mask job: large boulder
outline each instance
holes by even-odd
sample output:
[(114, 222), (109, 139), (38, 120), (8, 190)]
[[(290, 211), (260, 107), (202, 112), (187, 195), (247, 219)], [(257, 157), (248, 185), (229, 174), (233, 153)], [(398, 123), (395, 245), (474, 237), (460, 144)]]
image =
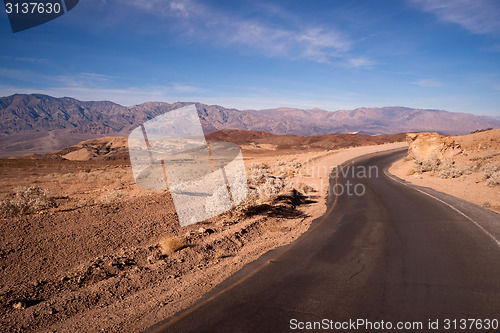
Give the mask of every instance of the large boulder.
[(409, 144), (408, 153), (409, 156), (416, 160), (425, 161), (433, 160), (442, 161), (452, 159), (456, 155), (462, 153), (462, 148), (452, 137), (432, 132), (424, 132), (422, 133), (408, 133), (406, 136), (406, 140)]

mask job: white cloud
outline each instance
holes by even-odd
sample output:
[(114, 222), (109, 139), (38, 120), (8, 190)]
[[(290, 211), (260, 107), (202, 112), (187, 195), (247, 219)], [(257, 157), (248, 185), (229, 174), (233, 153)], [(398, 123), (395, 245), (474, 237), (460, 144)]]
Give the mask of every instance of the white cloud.
[(95, 83), (90, 85), (87, 81), (70, 80), (70, 77), (61, 76), (46, 78), (51, 80), (52, 85), (42, 88), (31, 88), (14, 86), (0, 85), (0, 96), (6, 96), (18, 93), (23, 93), (27, 94), (36, 93), (40, 93), (56, 97), (70, 97), (82, 100), (89, 100), (93, 101), (102, 100), (109, 100), (122, 105), (129, 105), (138, 104), (149, 101), (166, 101), (173, 102), (181, 99), (185, 101), (198, 101), (203, 94), (207, 91), (200, 87), (178, 83), (174, 83), (170, 85), (115, 88), (107, 88), (108, 84), (100, 85)]
[(347, 61), (344, 66), (344, 67), (351, 68), (360, 68), (365, 67), (363, 68), (372, 67), (376, 64), (376, 62), (368, 58), (364, 57), (353, 57), (348, 59), (347, 60)]
[(1, 59), (8, 60), (12, 60), (21, 62), (40, 63), (47, 63), (48, 61), (47, 59), (43, 58), (25, 57), (20, 57), (4, 56), (0, 56)]
[(182, 94), (183, 93), (192, 93), (196, 92), (198, 93), (203, 92), (206, 90), (199, 87), (190, 85), (189, 85), (177, 83), (173, 83), (172, 88), (174, 91)]
[(306, 59), (311, 61), (324, 63), (329, 62), (334, 58), (341, 58), (345, 52), (351, 48), (351, 42), (342, 32), (312, 24), (303, 24), (289, 13), (274, 6), (267, 14), (271, 14), (290, 23), (287, 28), (277, 27), (270, 21), (265, 22), (261, 20), (244, 18), (189, 0), (183, 1), (138, 0), (128, 3), (151, 15), (166, 19), (165, 21), (177, 27), (177, 31), (189, 41), (201, 41), (225, 47), (232, 45), (242, 46), (246, 51), (255, 52), (272, 57), (289, 56), (296, 59)]
[(415, 82), (413, 82), (413, 84), (423, 87), (429, 88), (438, 87), (442, 86), (442, 83), (436, 80), (431, 78), (432, 79), (421, 79)]
[(477, 34), (493, 33), (500, 34), (500, 1), (496, 0), (408, 0), (422, 10), (435, 14), (441, 20), (458, 24), (470, 31)]

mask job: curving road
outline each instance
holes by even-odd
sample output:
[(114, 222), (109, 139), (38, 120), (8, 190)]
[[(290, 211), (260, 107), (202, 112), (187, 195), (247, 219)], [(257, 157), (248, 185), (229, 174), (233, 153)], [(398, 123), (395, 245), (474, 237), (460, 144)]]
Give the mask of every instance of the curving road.
[[(500, 216), (477, 206), (432, 190), (413, 186), (386, 174), (384, 170), (394, 161), (402, 157), (405, 151), (375, 154), (361, 158), (343, 168), (344, 174), (331, 180), (337, 191), (357, 188), (358, 195), (330, 196), (326, 214), (314, 222), (310, 230), (289, 246), (268, 253), (219, 286), (193, 307), (149, 329), (150, 332), (285, 332), (319, 322), (331, 328), (343, 324), (344, 329), (330, 331), (370, 332), (488, 332), (484, 319), (500, 319)], [(481, 328), (477, 322), (467, 322), (467, 330), (460, 330), (461, 319), (483, 319)], [(398, 324), (415, 325), (406, 330), (398, 330), (393, 326)], [(433, 330), (428, 329), (429, 321), (439, 326)], [(345, 326), (355, 320), (360, 326)]]

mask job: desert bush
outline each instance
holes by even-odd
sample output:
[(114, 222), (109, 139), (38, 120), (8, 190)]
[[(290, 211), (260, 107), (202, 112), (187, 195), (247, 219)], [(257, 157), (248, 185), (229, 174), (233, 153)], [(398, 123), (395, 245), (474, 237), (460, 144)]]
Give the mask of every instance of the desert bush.
[(261, 197), (262, 196), (270, 198), (273, 198), (281, 194), (285, 188), (285, 184), (282, 179), (283, 178), (275, 177), (268, 177), (260, 188)]
[(249, 167), (251, 169), (249, 170), (262, 169), (267, 167), (264, 164), (256, 162), (252, 162)]
[(441, 169), (438, 174), (439, 177), (445, 179), (453, 178), (457, 178), (461, 176), (462, 175), (462, 171), (459, 169), (453, 166), (449, 167), (449, 166), (441, 168)]
[(420, 173), (422, 173), (430, 171), (437, 171), (441, 163), (440, 159), (434, 156), (427, 160), (415, 159), (414, 162), (414, 168), (415, 172)]
[(258, 182), (262, 181), (268, 176), (268, 172), (267, 169), (263, 168), (261, 169), (254, 169), (251, 174), (250, 177), (251, 180)]
[(254, 163), (251, 163), (249, 168), (250, 170), (249, 180), (252, 182), (259, 182), (263, 181), (268, 174), (268, 171), (269, 167), (264, 165), (260, 163), (252, 162)]
[(468, 166), (457, 166), (453, 160), (448, 160), (444, 162), (446, 163), (442, 163), (439, 168), (438, 176), (445, 179), (452, 178), (457, 178), (463, 175), (470, 174), (472, 173), (472, 167)]
[(296, 175), (299, 171), (302, 166), (302, 164), (295, 159), (292, 159), (291, 161), (283, 163), (284, 162), (278, 162), (277, 165), (279, 168), (281, 175), (285, 176), (286, 177), (292, 177)]
[(488, 186), (492, 186), (491, 187), (500, 185), (500, 171), (495, 171), (497, 172), (492, 173), (490, 177), (487, 178), (486, 183)]
[(48, 191), (37, 186), (31, 186), (27, 187), (20, 187), (15, 190), (16, 192), (14, 200), (4, 200), (0, 202), (0, 217), (3, 218), (26, 215), (40, 212), (41, 211), (56, 206), (56, 203), (53, 197), (49, 196)]
[(159, 244), (161, 252), (164, 255), (169, 256), (181, 249), (185, 246), (185, 244), (184, 240), (178, 237), (172, 236), (165, 236), (160, 240)]
[(299, 169), (301, 166), (302, 168), (302, 164), (295, 159), (292, 159), (288, 165), (289, 165), (289, 167), (295, 170)]
[(477, 129), (471, 132), (471, 134), (472, 134), (488, 131), (493, 130), (493, 128), (489, 128), (485, 129)]
[(26, 211), (27, 206), (22, 204), (19, 202), (7, 200), (2, 200), (4, 201), (0, 201), (0, 218), (7, 218), (17, 216), (26, 215), (27, 213), (27, 209)]
[(486, 184), (491, 187), (500, 185), (500, 165), (496, 165), (488, 164), (483, 167), (483, 173), (486, 180)]
[(486, 179), (490, 178), (495, 172), (500, 171), (500, 165), (499, 165), (488, 164), (483, 166), (483, 173)]
[[(277, 197), (292, 190), (293, 184), (290, 179), (297, 174), (303, 165), (294, 158), (290, 161), (279, 161), (271, 165), (266, 165), (254, 162), (250, 164), (249, 168), (248, 187), (248, 196), (239, 204), (231, 210), (230, 214), (234, 216), (239, 216), (246, 213), (250, 208), (270, 202)], [(302, 191), (311, 191), (315, 189), (303, 188)]]

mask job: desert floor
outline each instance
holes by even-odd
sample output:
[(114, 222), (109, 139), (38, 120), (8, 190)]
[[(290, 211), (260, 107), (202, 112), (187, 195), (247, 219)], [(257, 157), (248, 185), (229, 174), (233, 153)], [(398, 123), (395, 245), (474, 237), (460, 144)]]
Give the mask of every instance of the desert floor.
[[(333, 167), (358, 156), (379, 151), (405, 147), (406, 142), (331, 151), (312, 150), (299, 153), (264, 148), (243, 150), (250, 181), (263, 170), (270, 174), (288, 174), (286, 181), (297, 186), (307, 184), (308, 194), (294, 211), (286, 199), (257, 200), (252, 208), (244, 213), (229, 212), (205, 222), (183, 227), (178, 225), (169, 191), (142, 190), (135, 185), (129, 163), (125, 161), (73, 161), (10, 159), (0, 160), (0, 200), (20, 200), (25, 193), (39, 195), (41, 201), (49, 199), (55, 206), (17, 217), (3, 218), (0, 227), (0, 330), (7, 332), (25, 331), (90, 332), (133, 332), (143, 329), (189, 306), (216, 285), (268, 251), (291, 242), (307, 230), (314, 219), (322, 215), (325, 210), (326, 192), (330, 172)], [(181, 245), (174, 253), (168, 253), (162, 245), (165, 239), (176, 239)], [(39, 193), (32, 189), (44, 189)]]

